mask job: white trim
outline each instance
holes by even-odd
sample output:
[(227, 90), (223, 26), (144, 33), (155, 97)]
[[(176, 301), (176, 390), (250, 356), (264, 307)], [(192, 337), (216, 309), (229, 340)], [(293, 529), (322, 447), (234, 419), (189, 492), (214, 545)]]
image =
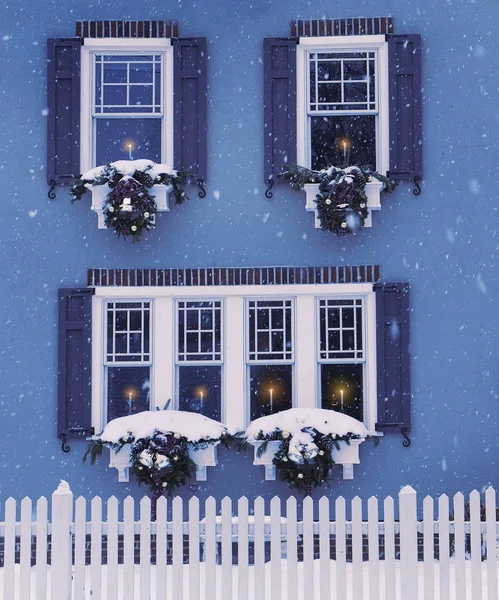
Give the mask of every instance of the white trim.
[(168, 399), (172, 399), (170, 408), (178, 408), (178, 397), (176, 379), (176, 302), (202, 299), (222, 301), (222, 344), (223, 348), (221, 420), (231, 428), (242, 429), (249, 423), (250, 403), (248, 391), (248, 363), (246, 359), (247, 331), (247, 300), (283, 298), (293, 300), (293, 332), (294, 360), (278, 362), (281, 364), (292, 364), (293, 407), (320, 407), (317, 343), (318, 298), (363, 298), (365, 363), (364, 376), (364, 421), (368, 431), (374, 431), (377, 410), (376, 393), (377, 388), (376, 369), (376, 317), (375, 294), (371, 283), (334, 284), (225, 286), (159, 287), (96, 287), (92, 303), (92, 334), (94, 342), (92, 349), (92, 424), (97, 434), (101, 432), (105, 419), (106, 401), (104, 369), (105, 347), (105, 302), (115, 300), (141, 300), (151, 302), (151, 408), (163, 409)]
[[(95, 93), (95, 85), (92, 60), (92, 55), (101, 52), (125, 53), (130, 51), (144, 53), (148, 52), (161, 53), (163, 57), (162, 97), (164, 104), (161, 113), (163, 117), (153, 117), (162, 119), (161, 154), (161, 163), (173, 165), (173, 141), (174, 137), (173, 120), (173, 47), (169, 38), (155, 39), (145, 38), (139, 39), (119, 38), (93, 39), (85, 38), (81, 53), (80, 134), (80, 169), (83, 174), (95, 165), (95, 159), (94, 136), (95, 120), (92, 116), (92, 99)], [(143, 114), (144, 119), (151, 116), (147, 114)]]

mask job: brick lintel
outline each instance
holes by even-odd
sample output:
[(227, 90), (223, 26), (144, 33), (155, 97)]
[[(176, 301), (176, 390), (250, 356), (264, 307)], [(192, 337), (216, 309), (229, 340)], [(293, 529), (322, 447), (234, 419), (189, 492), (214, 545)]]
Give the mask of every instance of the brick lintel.
[(309, 37), (332, 36), (366, 35), (387, 34), (394, 33), (394, 25), (392, 17), (356, 17), (358, 18), (338, 19), (325, 19), (327, 18), (304, 20), (295, 20), (291, 21), (291, 37)]

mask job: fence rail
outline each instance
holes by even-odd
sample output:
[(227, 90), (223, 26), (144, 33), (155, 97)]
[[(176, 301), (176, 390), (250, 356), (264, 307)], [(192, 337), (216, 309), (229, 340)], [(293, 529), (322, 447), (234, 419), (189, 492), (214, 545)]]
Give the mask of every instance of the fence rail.
[(283, 501), (274, 497), (268, 506), (260, 497), (250, 504), (245, 497), (234, 502), (225, 497), (220, 506), (210, 497), (202, 508), (196, 496), (188, 501), (159, 499), (154, 522), (151, 518), (151, 500), (145, 496), (138, 505), (129, 497), (120, 506), (116, 498), (74, 499), (68, 485), (63, 482), (52, 496), (50, 519), (47, 499), (39, 498), (34, 509), (31, 498), (24, 498), (19, 505), (11, 497), (5, 502), (4, 519), (0, 524), (0, 597), (6, 600), (237, 600), (366, 600), (498, 600), (498, 528), (495, 490), (488, 488), (483, 505), (479, 492), (473, 490), (467, 502), (460, 492), (453, 497), (425, 498), (418, 519), (416, 492), (408, 486), (399, 493), (398, 506), (390, 496), (381, 503), (374, 497), (368, 498), (367, 508), (357, 496), (348, 506), (342, 496), (332, 501), (325, 496), (315, 503), (309, 496), (299, 504), (294, 497)]

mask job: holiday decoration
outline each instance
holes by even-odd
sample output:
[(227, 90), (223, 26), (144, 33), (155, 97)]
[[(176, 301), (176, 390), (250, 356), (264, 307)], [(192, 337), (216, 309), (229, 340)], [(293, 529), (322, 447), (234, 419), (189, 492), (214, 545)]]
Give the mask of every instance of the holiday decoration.
[(302, 190), (306, 184), (319, 184), (319, 191), (316, 196), (315, 200), (322, 229), (333, 232), (339, 235), (356, 232), (362, 228), (369, 213), (367, 205), (366, 184), (374, 178), (383, 183), (385, 192), (391, 192), (394, 188), (394, 183), (386, 177), (372, 170), (354, 166), (341, 169), (333, 166), (317, 172), (298, 165), (291, 165), (284, 170), (280, 177), (289, 182), (292, 188), (296, 190)]
[(81, 199), (91, 186), (107, 185), (110, 191), (103, 202), (102, 208), (106, 226), (113, 228), (119, 237), (131, 237), (133, 242), (140, 240), (143, 231), (148, 231), (155, 227), (155, 216), (157, 209), (155, 198), (150, 192), (153, 185), (163, 185), (170, 189), (174, 196), (176, 204), (181, 204), (187, 197), (184, 190), (187, 176), (172, 169), (167, 165), (162, 165), (146, 160), (136, 160), (134, 161), (119, 161), (103, 166), (96, 167), (72, 182), (70, 192), (73, 202)]

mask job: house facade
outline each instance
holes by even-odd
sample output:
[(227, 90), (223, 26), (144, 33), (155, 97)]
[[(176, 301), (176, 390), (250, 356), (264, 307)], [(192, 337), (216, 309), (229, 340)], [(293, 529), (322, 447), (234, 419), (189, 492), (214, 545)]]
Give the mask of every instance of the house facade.
[[(47, 495), (65, 478), (75, 495), (141, 496), (146, 490), (102, 459), (93, 466), (81, 462), (89, 438), (99, 434), (111, 419), (150, 410), (185, 410), (202, 414), (240, 431), (256, 418), (291, 408), (331, 408), (361, 421), (373, 439), (360, 445), (360, 462), (349, 470), (333, 467), (329, 488), (314, 490), (313, 495), (394, 495), (408, 483), (422, 495), (497, 486), (497, 356), (499, 349), (495, 305), (499, 290), (495, 268), (498, 218), (494, 202), (499, 120), (496, 84), (498, 45), (492, 30), (499, 7), (492, 2), (441, 6), (436, 17), (432, 5), (394, 6), (382, 2), (326, 7), (292, 0), (285, 5), (262, 6), (221, 2), (147, 8), (125, 3), (119, 16), (110, 7), (63, 4), (56, 21), (39, 6), (19, 31), (20, 7), (5, 8), (9, 30), (3, 37), (4, 105), (3, 133), (4, 228), (1, 240), (6, 273), (2, 349), (4, 471), (0, 481), (3, 496)], [(289, 489), (254, 463), (253, 451), (218, 448), (218, 463), (178, 491), (182, 496), (288, 496)], [(280, 175), (293, 164), (315, 171), (359, 165), (397, 184), (390, 194), (375, 177), (361, 185), (366, 198), (355, 213), (342, 203), (333, 217), (323, 188), (293, 189)], [(74, 179), (94, 180), (96, 166), (119, 163), (106, 201), (97, 184), (72, 205), (68, 191)], [(128, 231), (118, 230), (115, 205), (124, 216), (145, 186), (157, 200)], [(167, 165), (188, 175), (181, 200), (162, 179)], [(128, 171), (142, 173), (138, 186), (130, 188)]]

